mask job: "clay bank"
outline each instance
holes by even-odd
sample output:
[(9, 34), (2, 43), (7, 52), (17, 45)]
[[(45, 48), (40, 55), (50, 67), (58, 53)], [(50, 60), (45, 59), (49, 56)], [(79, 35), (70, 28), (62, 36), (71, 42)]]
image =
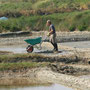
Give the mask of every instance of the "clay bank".
[(89, 75), (90, 72), (89, 59), (83, 58), (82, 56), (86, 54), (82, 51), (81, 50), (80, 56), (72, 51), (70, 53), (66, 54), (57, 54), (59, 55), (52, 54), (54, 55), (40, 54), (35, 53), (29, 54), (18, 54), (8, 53), (5, 55), (4, 53), (6, 52), (0, 52), (3, 54), (0, 57), (0, 85), (3, 86), (18, 86), (26, 85), (28, 86), (32, 84), (33, 85), (53, 84), (55, 83), (70, 87), (71, 88), (81, 90), (89, 90), (90, 88), (90, 84), (89, 86), (90, 81), (88, 78), (88, 80), (85, 78), (80, 78), (81, 75)]
[[(86, 79), (88, 78), (81, 77), (83, 76), (90, 75), (90, 50), (89, 46), (90, 45), (86, 44), (89, 47), (85, 48), (85, 44), (80, 48), (79, 46), (82, 42), (79, 42), (79, 44), (74, 42), (76, 44), (70, 43), (64, 43), (58, 44), (59, 46), (59, 52), (58, 54), (54, 54), (52, 53), (52, 49), (53, 49), (50, 43), (46, 42), (42, 43), (42, 45), (43, 49), (40, 51), (36, 49), (35, 48), (34, 52), (29, 54), (25, 52), (25, 48), (27, 45), (23, 40), (29, 37), (19, 37), (13, 38), (9, 37), (11, 38), (1, 38), (0, 49), (1, 50), (0, 54), (0, 86), (22, 86), (18, 88), (19, 90), (21, 89), (23, 90), (24, 88), (25, 87), (21, 88), (23, 86), (27, 86), (27, 90), (31, 88), (29, 86), (37, 85), (37, 87), (44, 85), (50, 89), (50, 87), (52, 87), (52, 83), (53, 84), (59, 88), (58, 85), (58, 84), (60, 85), (61, 84), (63, 89), (63, 86), (70, 87), (65, 89), (66, 90), (90, 90), (90, 78)], [(34, 89), (32, 89), (30, 90), (35, 90), (35, 87), (35, 86), (34, 87)], [(47, 84), (50, 85), (50, 86), (47, 86)], [(55, 90), (58, 90), (56, 87)], [(86, 42), (85, 42), (83, 43), (88, 43)], [(44, 89), (47, 90), (49, 89)], [(4, 43), (3, 41), (4, 39)], [(12, 87), (11, 89), (13, 89)], [(5, 90), (5, 87), (4, 88)]]

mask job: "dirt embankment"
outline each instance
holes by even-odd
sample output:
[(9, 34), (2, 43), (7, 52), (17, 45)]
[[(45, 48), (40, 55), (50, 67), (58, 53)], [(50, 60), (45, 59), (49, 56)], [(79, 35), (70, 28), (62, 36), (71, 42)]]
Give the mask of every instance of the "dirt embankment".
[[(13, 54), (9, 56), (10, 55), (6, 56), (4, 54), (2, 59), (2, 57), (0, 57), (1, 63), (21, 63), (26, 62), (30, 63), (35, 62), (40, 63), (44, 63), (46, 62), (45, 66), (41, 67), (39, 63), (39, 66), (36, 65), (36, 67), (28, 68), (30, 67), (23, 66), (23, 68), (22, 68), (19, 66), (20, 69), (16, 68), (10, 69), (10, 68), (6, 66), (5, 70), (1, 69), (0, 70), (0, 85), (30, 85), (40, 84), (44, 84), (49, 83), (47, 84), (55, 83), (62, 84), (71, 87), (75, 89), (82, 90), (90, 90), (90, 84), (89, 86), (90, 80), (85, 79), (81, 78), (80, 78), (77, 76), (90, 74), (90, 66), (87, 58), (85, 59), (84, 60), (83, 55), (85, 55), (85, 52), (81, 51), (80, 53), (80, 57), (79, 55), (74, 53), (73, 49), (71, 50), (72, 54), (60, 55), (54, 55), (50, 56), (42, 54), (21, 54), (17, 55)], [(64, 50), (68, 50), (71, 48), (67, 48)], [(6, 59), (7, 57), (7, 61)], [(9, 67), (9, 64), (8, 65)]]
[(54, 72), (49, 68), (45, 67), (47, 68), (38, 68), (30, 70), (25, 71), (18, 73), (20, 72), (16, 73), (11, 72), (5, 73), (3, 74), (6, 75), (1, 78), (0, 79), (0, 85), (24, 85), (28, 84), (26, 85), (44, 84), (49, 83), (47, 84), (56, 83), (61, 84), (66, 86), (71, 87), (78, 90), (90, 90), (90, 80), (85, 79), (69, 75), (59, 73), (55, 72)]
[[(41, 32), (23, 32), (9, 33), (4, 34), (6, 33), (2, 34), (0, 34), (0, 43), (3, 43), (1, 44), (6, 43), (4, 44), (9, 43), (13, 43), (11, 42), (15, 43), (13, 42), (18, 43), (24, 43), (24, 40), (30, 38), (40, 37), (40, 35), (43, 39), (44, 40), (46, 38), (45, 42), (46, 41), (50, 41), (48, 40), (50, 39), (45, 37), (47, 36), (48, 32), (44, 31), (46, 32), (43, 31), (39, 31)], [(90, 40), (90, 32), (87, 31), (83, 32), (75, 31), (77, 32), (57, 32), (57, 41), (58, 43), (62, 42), (66, 42), (79, 41), (86, 41)]]
[[(48, 53), (43, 52), (36, 54), (38, 53), (28, 54), (16, 54), (5, 52), (8, 55), (4, 55), (4, 52), (1, 52), (2, 56), (0, 56), (0, 85), (23, 85), (27, 84), (28, 85), (33, 84), (37, 84), (54, 83), (59, 83), (76, 89), (81, 90), (90, 90), (90, 80), (78, 77), (78, 76), (83, 75), (89, 75), (90, 73), (90, 49), (84, 49), (74, 48), (66, 46), (59, 45), (59, 49), (61, 50), (63, 49), (62, 53), (55, 54), (51, 53), (46, 54)], [(8, 43), (6, 38), (5, 38), (1, 40), (5, 40), (4, 45), (7, 44), (7, 45), (15, 43), (16, 44), (19, 43), (19, 44), (22, 43), (22, 44), (26, 42), (22, 41), (22, 40), (26, 39), (23, 37), (18, 37), (18, 41), (17, 38), (8, 38), (9, 42)], [(48, 43), (44, 43), (43, 47), (48, 45), (48, 48), (52, 48)], [(30, 63), (36, 63), (31, 69)], [(76, 34), (74, 33), (69, 35), (71, 36), (70, 37), (74, 35)], [(12, 69), (13, 64), (15, 66), (17, 65), (17, 69), (16, 67), (13, 67)], [(47, 63), (42, 67), (41, 65), (43, 65), (43, 63)], [(68, 35), (64, 33), (64, 35), (68, 36)], [(60, 34), (61, 36), (63, 35), (61, 34)], [(88, 32), (87, 34), (89, 35)], [(30, 37), (25, 37), (28, 38)], [(21, 64), (24, 63), (26, 64)], [(2, 45), (1, 43), (0, 45)], [(3, 68), (4, 66), (4, 70)], [(37, 35), (38, 37), (38, 34)], [(15, 39), (15, 42), (14, 41)], [(14, 43), (11, 43), (12, 42)], [(28, 63), (30, 64), (27, 64)]]

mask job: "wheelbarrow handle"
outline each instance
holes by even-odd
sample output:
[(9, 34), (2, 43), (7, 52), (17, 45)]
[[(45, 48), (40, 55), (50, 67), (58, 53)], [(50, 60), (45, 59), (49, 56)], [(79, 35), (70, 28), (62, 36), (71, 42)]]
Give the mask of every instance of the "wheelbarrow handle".
[(49, 42), (48, 37), (49, 36), (45, 36), (43, 40), (41, 41), (44, 42)]

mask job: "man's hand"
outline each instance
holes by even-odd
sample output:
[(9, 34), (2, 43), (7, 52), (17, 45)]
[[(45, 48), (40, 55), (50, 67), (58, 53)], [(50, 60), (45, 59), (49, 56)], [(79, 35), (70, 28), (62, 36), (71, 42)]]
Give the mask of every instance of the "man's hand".
[(50, 33), (48, 33), (47, 35), (49, 38), (50, 34)]

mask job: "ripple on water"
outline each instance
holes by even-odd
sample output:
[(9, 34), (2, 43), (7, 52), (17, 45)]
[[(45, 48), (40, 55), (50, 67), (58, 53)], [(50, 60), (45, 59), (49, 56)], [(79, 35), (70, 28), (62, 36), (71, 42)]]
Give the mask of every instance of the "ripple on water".
[(41, 86), (29, 87), (19, 87), (17, 88), (18, 87), (12, 88), (0, 88), (0, 90), (74, 90), (72, 89), (58, 84), (54, 84), (50, 86)]
[(90, 81), (90, 75), (84, 75), (79, 77), (82, 78), (89, 79)]

